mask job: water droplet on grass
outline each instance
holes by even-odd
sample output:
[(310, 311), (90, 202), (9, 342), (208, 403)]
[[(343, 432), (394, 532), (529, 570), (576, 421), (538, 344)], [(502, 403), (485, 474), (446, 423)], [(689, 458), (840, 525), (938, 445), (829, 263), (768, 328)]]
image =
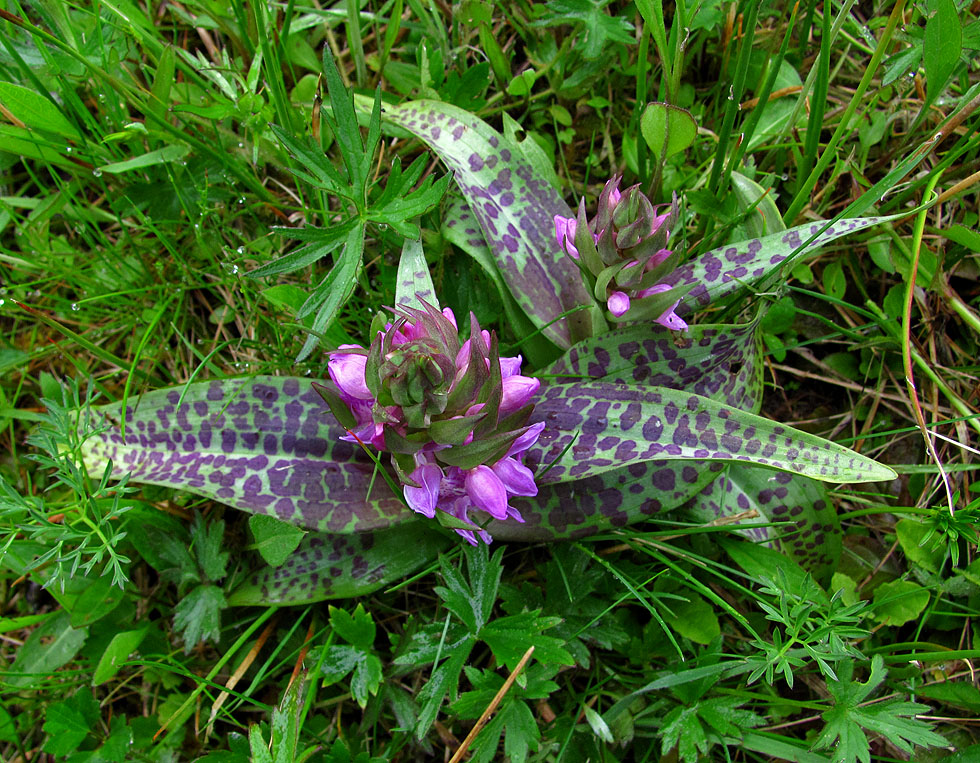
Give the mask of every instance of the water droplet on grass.
[(103, 172), (101, 169), (95, 168), (92, 172), (93, 176), (97, 178), (102, 176)]
[(78, 303), (72, 303), (71, 305), (71, 309), (73, 312), (77, 312), (81, 309)]
[(240, 255), (244, 254), (245, 250), (244, 246), (239, 246), (236, 250), (236, 252)]

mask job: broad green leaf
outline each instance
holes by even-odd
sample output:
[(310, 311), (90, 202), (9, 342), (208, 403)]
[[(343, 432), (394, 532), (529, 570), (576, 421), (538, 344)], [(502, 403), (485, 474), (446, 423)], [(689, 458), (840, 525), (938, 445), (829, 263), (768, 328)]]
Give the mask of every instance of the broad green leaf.
[(35, 688), (50, 681), (54, 672), (74, 658), (86, 640), (88, 633), (87, 628), (77, 629), (71, 627), (69, 613), (63, 610), (33, 631), (23, 645), (17, 651), (15, 659), (6, 671), (3, 681), (7, 686), (22, 689)]
[(697, 135), (697, 124), (690, 112), (685, 109), (666, 103), (655, 102), (647, 105), (642, 115), (640, 123), (641, 134), (654, 155), (659, 158), (667, 158), (689, 147), (694, 141)]
[(54, 139), (48, 139), (25, 128), (0, 124), (0, 151), (69, 168), (77, 168), (76, 164), (63, 154), (64, 147)]
[(936, 10), (935, 14), (927, 20), (922, 44), (923, 60), (926, 73), (927, 87), (926, 107), (933, 102), (945, 87), (959, 60), (962, 47), (962, 27), (954, 0), (936, 0), (935, 6)]
[(931, 573), (938, 573), (946, 555), (946, 550), (943, 544), (939, 543), (941, 537), (933, 533), (932, 538), (926, 539), (930, 534), (930, 527), (917, 519), (906, 518), (899, 521), (896, 526), (896, 532), (898, 540), (904, 554), (909, 561), (922, 567)]
[(184, 144), (174, 144), (122, 161), (100, 166), (99, 171), (114, 174), (119, 174), (130, 171), (172, 162), (180, 160), (190, 152), (190, 147)]
[(438, 308), (439, 304), (424, 253), (421, 240), (406, 239), (403, 245), (396, 278), (396, 288), (395, 305), (422, 309), (422, 300)]
[(271, 566), (277, 567), (283, 565), (292, 553), (296, 550), (306, 533), (301, 529), (269, 515), (257, 514), (249, 517), (249, 528), (255, 540), (255, 548), (260, 554), (265, 562)]
[(499, 265), (501, 273), (518, 303), (535, 325), (560, 347), (568, 348), (576, 337), (588, 334), (579, 324), (586, 318), (581, 311), (567, 318), (559, 318), (563, 313), (594, 302), (584, 287), (576, 264), (563, 253), (555, 237), (554, 215), (571, 216), (571, 211), (552, 186), (536, 172), (519, 147), (478, 118), (452, 105), (431, 101), (414, 101), (385, 109), (385, 119), (408, 130), (427, 143), (454, 172), (457, 184), (468, 202)]
[(70, 622), (73, 628), (83, 628), (95, 622), (109, 614), (122, 602), (124, 595), (123, 589), (112, 584), (110, 574), (93, 578), (87, 588), (78, 596), (72, 609)]
[[(757, 582), (783, 580), (789, 585), (788, 593), (796, 594), (804, 590), (807, 573), (795, 562), (779, 552), (759, 545), (727, 538), (719, 538), (718, 542), (734, 562), (753, 579)], [(821, 589), (813, 585), (810, 590), (818, 591), (821, 599), (827, 600)]]
[(5, 742), (16, 742), (18, 739), (16, 726), (13, 718), (7, 710), (0, 706), (0, 741)]
[(137, 629), (116, 633), (105, 649), (93, 673), (92, 684), (96, 686), (103, 684), (115, 676), (121, 668), (123, 662), (127, 660), (130, 654), (136, 650), (142, 642), (149, 630), (149, 625), (144, 625)]
[(752, 210), (744, 225), (750, 235), (757, 238), (785, 230), (785, 225), (773, 197), (772, 189), (766, 189), (751, 179), (738, 172), (731, 172), (731, 181), (740, 210), (744, 211)]
[(891, 582), (881, 584), (875, 589), (873, 599), (874, 611), (877, 618), (887, 625), (896, 626), (904, 624), (917, 618), (929, 603), (930, 597), (930, 591), (911, 581), (903, 580), (896, 580)]
[(933, 683), (920, 686), (916, 690), (917, 695), (921, 697), (968, 710), (975, 716), (980, 715), (980, 689), (966, 681), (945, 680), (940, 683)]
[(298, 548), (278, 567), (267, 567), (250, 576), (228, 598), (229, 605), (295, 604), (365, 595), (413, 573), (434, 559), (438, 553), (453, 544), (454, 540), (420, 520), (385, 531), (340, 535), (313, 532), (305, 537)]
[(712, 642), (721, 633), (718, 618), (713, 609), (700, 595), (687, 591), (681, 595), (689, 601), (669, 601), (669, 607), (672, 613), (665, 612), (663, 616), (666, 623), (678, 633), (696, 643), (706, 645)]
[(61, 110), (51, 99), (23, 86), (7, 82), (0, 82), (0, 102), (12, 116), (28, 128), (47, 131), (76, 141), (82, 138), (75, 126), (65, 117)]

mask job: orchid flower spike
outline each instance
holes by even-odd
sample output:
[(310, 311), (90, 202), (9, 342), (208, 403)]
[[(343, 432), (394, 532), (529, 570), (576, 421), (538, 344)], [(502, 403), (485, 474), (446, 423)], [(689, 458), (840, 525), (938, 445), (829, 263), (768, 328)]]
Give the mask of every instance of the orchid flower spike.
[(440, 510), (466, 526), (455, 529), (469, 543), (490, 542), (491, 537), (471, 515), (523, 522), (520, 512), (509, 504), (512, 496), (533, 496), (538, 493), (532, 472), (522, 463), (525, 451), (535, 443), (545, 424), (527, 425), (541, 381), (520, 374), (522, 357), (500, 357), (495, 334), (483, 331), (471, 314), (469, 339), (460, 341), (455, 316), (423, 302), (423, 309), (403, 307), (395, 310), (395, 318), (377, 331), (369, 348), (345, 344), (329, 355), (328, 370), (332, 385), (320, 387), (321, 393), (341, 422), (351, 422), (346, 440), (359, 442), (389, 454), (409, 508), (431, 519)]

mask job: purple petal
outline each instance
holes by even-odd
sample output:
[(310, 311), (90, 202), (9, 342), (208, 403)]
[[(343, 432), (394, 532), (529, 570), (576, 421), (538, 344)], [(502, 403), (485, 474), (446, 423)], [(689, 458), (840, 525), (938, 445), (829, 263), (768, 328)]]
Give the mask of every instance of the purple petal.
[(639, 292), (635, 295), (638, 300), (656, 294), (668, 291), (672, 288), (670, 284), (660, 283), (652, 286)]
[(521, 454), (533, 445), (538, 439), (545, 426), (545, 422), (539, 422), (529, 426), (525, 432), (517, 437), (507, 452), (506, 457), (516, 456)]
[(519, 374), (521, 369), (522, 361), (522, 356), (519, 355), (514, 357), (500, 357), (500, 365), (501, 375), (503, 379)]
[(670, 256), (671, 251), (666, 249), (662, 249), (652, 255), (647, 261), (645, 268), (647, 270), (651, 270), (666, 260)]
[(404, 496), (410, 508), (418, 513), (430, 518), (434, 517), (440, 493), (440, 487), (443, 477), (442, 471), (436, 464), (423, 464), (415, 469), (411, 475), (412, 480), (419, 483), (420, 487), (404, 486)]
[(496, 463), (492, 468), (494, 472), (505, 486), (510, 494), (522, 496), (536, 496), (538, 491), (531, 470), (512, 457), (505, 457)]
[(567, 218), (556, 214), (554, 218), (556, 237), (559, 244), (571, 257), (578, 259), (579, 253), (577, 249), (574, 245), (574, 241), (577, 230), (577, 220), (574, 218)]
[(614, 316), (619, 317), (626, 313), (630, 307), (630, 297), (623, 292), (617, 291), (609, 295), (607, 302), (607, 306), (609, 310)]
[(468, 495), (476, 507), (486, 512), (496, 519), (501, 520), (506, 519), (508, 514), (507, 497), (507, 491), (500, 479), (489, 466), (481, 465), (467, 471), (465, 482), (465, 488)]
[(518, 375), (502, 379), (502, 396), (499, 416), (505, 416), (527, 405), (530, 400), (540, 387), (540, 380), (534, 378)]
[(328, 371), (331, 378), (341, 393), (355, 400), (373, 400), (373, 396), (366, 385), (365, 378), (366, 355), (343, 352), (330, 353), (328, 364)]
[(663, 313), (660, 317), (655, 321), (669, 329), (676, 330), (688, 330), (688, 324), (673, 312), (679, 303), (679, 299), (671, 308)]

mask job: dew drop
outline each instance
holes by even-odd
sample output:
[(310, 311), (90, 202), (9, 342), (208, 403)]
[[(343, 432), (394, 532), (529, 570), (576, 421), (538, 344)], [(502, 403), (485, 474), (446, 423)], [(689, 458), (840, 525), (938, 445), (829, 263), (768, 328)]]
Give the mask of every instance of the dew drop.
[(5, 303), (5, 300), (1, 298), (0, 299), (0, 307), (3, 307)]
[(236, 263), (236, 265), (233, 265), (232, 270), (231, 269), (232, 274), (237, 275), (239, 272), (239, 267)]
[(245, 250), (244, 246), (239, 246), (236, 250), (236, 252), (240, 255), (244, 254)]
[(67, 146), (66, 151), (66, 153), (71, 153), (73, 150), (72, 146)]
[(240, 206), (241, 205), (245, 204), (246, 198), (243, 196), (238, 198), (237, 202)]
[(242, 142), (238, 142), (237, 146), (239, 147), (237, 148), (244, 148), (244, 143)]
[(92, 171), (92, 175), (97, 178), (102, 176), (103, 172), (101, 169), (96, 168)]
[(81, 309), (78, 303), (72, 303), (71, 305), (71, 309), (73, 312), (77, 312)]

